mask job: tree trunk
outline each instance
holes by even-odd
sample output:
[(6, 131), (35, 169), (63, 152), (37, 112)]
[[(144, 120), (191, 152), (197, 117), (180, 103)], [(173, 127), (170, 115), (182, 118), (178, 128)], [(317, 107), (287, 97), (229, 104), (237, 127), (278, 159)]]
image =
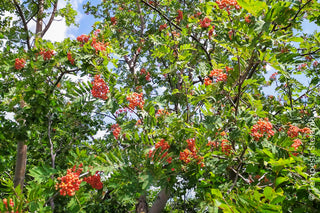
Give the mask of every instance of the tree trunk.
[(40, 34), (42, 31), (43, 20), (44, 4), (44, 0), (39, 0), (38, 3), (38, 7), (39, 9), (37, 17), (36, 28), (36, 32), (37, 36), (41, 36), (41, 34)]
[(148, 205), (146, 201), (146, 197), (145, 195), (141, 195), (139, 199), (138, 204), (136, 206), (136, 213), (148, 213)]
[(153, 205), (150, 210), (149, 213), (161, 213), (165, 207), (168, 199), (170, 198), (169, 193), (167, 189), (163, 189), (159, 192), (158, 196), (154, 202)]
[(26, 169), (27, 153), (27, 145), (25, 145), (23, 141), (19, 141), (18, 143), (17, 150), (16, 164), (15, 171), (14, 183), (14, 187), (17, 187), (19, 184), (22, 192), (23, 190), (24, 181)]

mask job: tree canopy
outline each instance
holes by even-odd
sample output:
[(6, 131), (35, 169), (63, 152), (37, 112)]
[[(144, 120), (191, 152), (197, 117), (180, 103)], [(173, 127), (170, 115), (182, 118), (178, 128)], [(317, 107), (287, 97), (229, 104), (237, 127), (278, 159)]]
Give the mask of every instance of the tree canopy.
[[(88, 1), (82, 4), (85, 12), (98, 20), (91, 28), (91, 33), (78, 35), (76, 39), (66, 38), (58, 43), (43, 38), (56, 18), (63, 18), (67, 26), (76, 25), (76, 11), (69, 0), (60, 8), (57, 0), (5, 0), (0, 3), (0, 92), (0, 212), (214, 212), (317, 212), (320, 207), (319, 167), (320, 159), (320, 78), (320, 32), (305, 32), (304, 24), (320, 25), (320, 3), (313, 0), (201, 0), (197, 1), (185, 0), (105, 0), (99, 3)], [(97, 132), (106, 132), (103, 136), (97, 138)]]

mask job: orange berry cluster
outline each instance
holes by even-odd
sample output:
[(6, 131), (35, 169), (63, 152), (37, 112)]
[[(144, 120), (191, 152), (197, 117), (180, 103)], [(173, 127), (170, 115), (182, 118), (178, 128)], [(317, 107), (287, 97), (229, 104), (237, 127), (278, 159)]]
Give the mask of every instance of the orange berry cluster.
[(241, 8), (238, 4), (237, 0), (217, 0), (216, 2), (218, 5), (220, 9), (225, 9), (226, 7), (227, 11), (229, 11), (230, 7), (235, 7), (237, 10)]
[(291, 146), (292, 148), (293, 146), (296, 152), (298, 148), (302, 143), (303, 142), (299, 139), (296, 139), (292, 141), (294, 142)]
[(204, 83), (206, 86), (207, 86), (212, 84), (212, 80), (210, 78), (206, 77), (205, 76)]
[(71, 169), (67, 169), (67, 175), (66, 175), (62, 177), (58, 177), (57, 180), (62, 182), (56, 184), (56, 189), (57, 191), (60, 187), (60, 195), (65, 196), (67, 195), (72, 196), (76, 194), (74, 193), (80, 189), (80, 185), (82, 181), (79, 177), (80, 173), (83, 171), (82, 166), (83, 166), (82, 163), (81, 163), (76, 171), (76, 166), (72, 166), (74, 167)]
[[(213, 69), (209, 75), (210, 77), (214, 77), (216, 78), (216, 82), (222, 81), (226, 81), (227, 79), (227, 74), (223, 72), (223, 69)], [(226, 71), (227, 69), (226, 73), (227, 72), (233, 68), (228, 68), (227, 66)]]
[(272, 130), (273, 126), (272, 125), (268, 120), (268, 118), (263, 119), (265, 120), (259, 119), (258, 123), (254, 125), (253, 126), (251, 130), (251, 134), (257, 142), (261, 137), (263, 137), (264, 133), (266, 133), (268, 137), (268, 138), (274, 135), (274, 131)]
[(92, 41), (91, 46), (95, 48), (97, 54), (98, 51), (105, 51), (106, 49), (107, 44), (103, 42), (98, 41), (98, 43), (95, 37), (92, 39)]
[(154, 115), (157, 117), (159, 117), (163, 115), (169, 115), (169, 112), (163, 109), (158, 109), (157, 113)]
[(195, 139), (187, 139), (186, 141), (188, 144), (188, 148), (186, 149), (182, 152), (180, 152), (180, 158), (178, 158), (188, 164), (191, 160), (191, 158), (198, 160), (198, 162), (196, 162), (202, 166), (200, 167), (204, 167), (204, 163), (202, 161), (203, 159), (204, 158), (197, 155), (197, 152), (195, 144)]
[(72, 55), (69, 51), (67, 54), (67, 57), (71, 64), (74, 65), (74, 61), (75, 61), (72, 57)]
[(111, 130), (115, 138), (118, 139), (121, 131), (121, 127), (117, 124), (113, 124), (111, 127)]
[(290, 124), (289, 127), (289, 128), (287, 132), (288, 136), (291, 138), (297, 137), (300, 134), (298, 133), (306, 134), (306, 137), (309, 137), (309, 135), (311, 132), (311, 130), (310, 129), (306, 127), (302, 129), (299, 128)]
[(101, 178), (98, 170), (94, 175), (88, 177), (83, 178), (83, 182), (84, 181), (91, 185), (93, 187), (91, 188), (97, 189), (99, 190), (103, 188), (103, 183), (101, 182)]
[(106, 100), (108, 98), (107, 95), (109, 93), (109, 89), (105, 82), (101, 77), (100, 79), (100, 75), (95, 75), (94, 80), (93, 82), (92, 80), (92, 88), (91, 92), (93, 96), (93, 97), (100, 98), (104, 100)]
[(16, 58), (15, 61), (15, 69), (19, 70), (23, 68), (24, 68), (25, 64), (26, 60), (25, 62), (25, 59), (21, 58), (22, 59)]
[[(149, 153), (149, 158), (152, 158), (153, 159), (155, 152), (159, 149), (160, 149), (161, 159), (163, 159), (168, 155), (168, 151), (166, 150), (169, 150), (170, 146), (165, 140), (166, 139), (162, 139), (157, 143), (155, 145), (155, 150), (150, 150)], [(167, 158), (166, 160), (169, 164), (172, 163), (172, 157)]]
[(145, 103), (143, 99), (143, 93), (139, 93), (133, 92), (135, 93), (132, 93), (127, 96), (127, 100), (129, 101), (129, 108), (133, 110), (138, 106), (143, 110), (144, 103)]
[[(221, 146), (221, 151), (224, 152), (227, 156), (230, 155), (232, 147), (229, 143), (230, 142), (226, 139), (222, 139)], [(217, 148), (220, 146), (219, 142), (213, 141), (209, 141), (207, 145), (208, 146), (214, 147)]]
[(54, 51), (52, 50), (48, 50), (40, 49), (42, 50), (38, 53), (41, 55), (42, 55), (44, 60), (50, 60), (53, 55), (54, 55)]
[(226, 139), (223, 139), (221, 143), (222, 152), (224, 152), (227, 156), (230, 155), (231, 149), (232, 148), (230, 144), (227, 144), (230, 142)]

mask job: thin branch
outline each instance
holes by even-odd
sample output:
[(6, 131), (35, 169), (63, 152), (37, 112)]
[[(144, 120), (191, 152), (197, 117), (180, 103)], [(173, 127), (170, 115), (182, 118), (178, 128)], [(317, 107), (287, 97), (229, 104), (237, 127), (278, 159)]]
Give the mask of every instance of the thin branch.
[(241, 94), (241, 88), (242, 84), (244, 81), (241, 82), (241, 70), (240, 57), (238, 53), (237, 59), (239, 71), (238, 92), (237, 98), (236, 99), (235, 114), (237, 117), (240, 100)]
[[(178, 30), (181, 32), (182, 31), (181, 27), (180, 27), (176, 24), (171, 21), (167, 16), (163, 14), (163, 12), (159, 9), (150, 4), (144, 0), (141, 0), (141, 2), (142, 2), (146, 5), (154, 10), (161, 16), (171, 25), (172, 25)], [(203, 50), (212, 69), (213, 66), (211, 60), (212, 60), (210, 55), (209, 53), (200, 41), (200, 40), (193, 35), (191, 33), (191, 38), (197, 42)]]
[(60, 70), (64, 70), (65, 71), (61, 72), (59, 76), (51, 90), (49, 92), (47, 97), (49, 98), (49, 97), (53, 92), (54, 90), (57, 86), (61, 80), (64, 75), (67, 74), (75, 72), (80, 71), (80, 68), (78, 68), (71, 70), (67, 70), (63, 67), (56, 67)]
[(309, 89), (303, 94), (294, 100), (295, 101), (299, 100), (300, 99), (304, 96), (308, 94), (310, 91), (315, 91), (313, 90), (320, 87), (320, 83), (315, 86), (311, 88), (307, 88)]
[(291, 25), (292, 27), (292, 22), (295, 21), (295, 20), (298, 16), (299, 14), (305, 6), (311, 2), (313, 1), (311, 0), (309, 0), (309, 1), (305, 3), (302, 7), (300, 7), (295, 15), (290, 21), (290, 23), (286, 26), (285, 27), (274, 30), (275, 32), (281, 30), (287, 30)]
[(141, 26), (140, 33), (140, 37), (144, 37), (143, 36), (145, 25), (144, 17), (141, 10), (141, 6), (139, 2), (139, 0), (136, 0), (137, 5), (138, 7), (138, 11), (140, 15), (140, 20), (141, 24), (140, 22)]
[(302, 54), (298, 55), (300, 56), (303, 56), (315, 54), (319, 52), (320, 50), (320, 48), (319, 48), (316, 50), (308, 53)]
[(242, 176), (240, 173), (233, 168), (231, 166), (231, 170), (234, 172), (238, 174), (238, 176), (242, 178), (246, 183), (250, 184), (250, 181)]

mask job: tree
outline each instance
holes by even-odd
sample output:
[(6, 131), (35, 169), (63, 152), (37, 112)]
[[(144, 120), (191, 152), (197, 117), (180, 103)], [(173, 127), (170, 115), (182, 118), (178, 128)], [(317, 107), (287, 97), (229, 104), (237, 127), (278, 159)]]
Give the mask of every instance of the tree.
[[(4, 18), (3, 36), (7, 41), (1, 57), (1, 113), (1, 138), (5, 141), (14, 141), (18, 144), (28, 144), (25, 190), (12, 183), (14, 145), (3, 143), (5, 150), (0, 152), (11, 160), (2, 160), (7, 166), (2, 168), (1, 197), (6, 199), (13, 198), (15, 210), (23, 211), (88, 212), (211, 212), (215, 211), (230, 212), (316, 212), (320, 204), (318, 177), (319, 151), (319, 65), (319, 33), (306, 34), (302, 29), (305, 20), (319, 24), (319, 3), (315, 1), (264, 1), (250, 0), (184, 1), (106, 0), (96, 5), (86, 2), (84, 9), (98, 19), (89, 35), (80, 35), (76, 40), (66, 39), (62, 42), (53, 43), (43, 39), (43, 19), (52, 2), (39, 0), (39, 2), (9, 2), (1, 7), (0, 13), (7, 11), (18, 14), (23, 27), (10, 27), (9, 21)], [(57, 13), (64, 16), (69, 24), (74, 23), (72, 6), (68, 5)], [(89, 82), (76, 83), (67, 76), (76, 74), (91, 77)], [(37, 26), (34, 35), (29, 31), (26, 22), (37, 16)], [(4, 112), (15, 112), (15, 122), (5, 119)], [(92, 138), (100, 130), (107, 130), (107, 134), (100, 139)], [(11, 208), (5, 199), (0, 206), (1, 211)], [(53, 7), (52, 17), (56, 15), (57, 5), (55, 0)]]

